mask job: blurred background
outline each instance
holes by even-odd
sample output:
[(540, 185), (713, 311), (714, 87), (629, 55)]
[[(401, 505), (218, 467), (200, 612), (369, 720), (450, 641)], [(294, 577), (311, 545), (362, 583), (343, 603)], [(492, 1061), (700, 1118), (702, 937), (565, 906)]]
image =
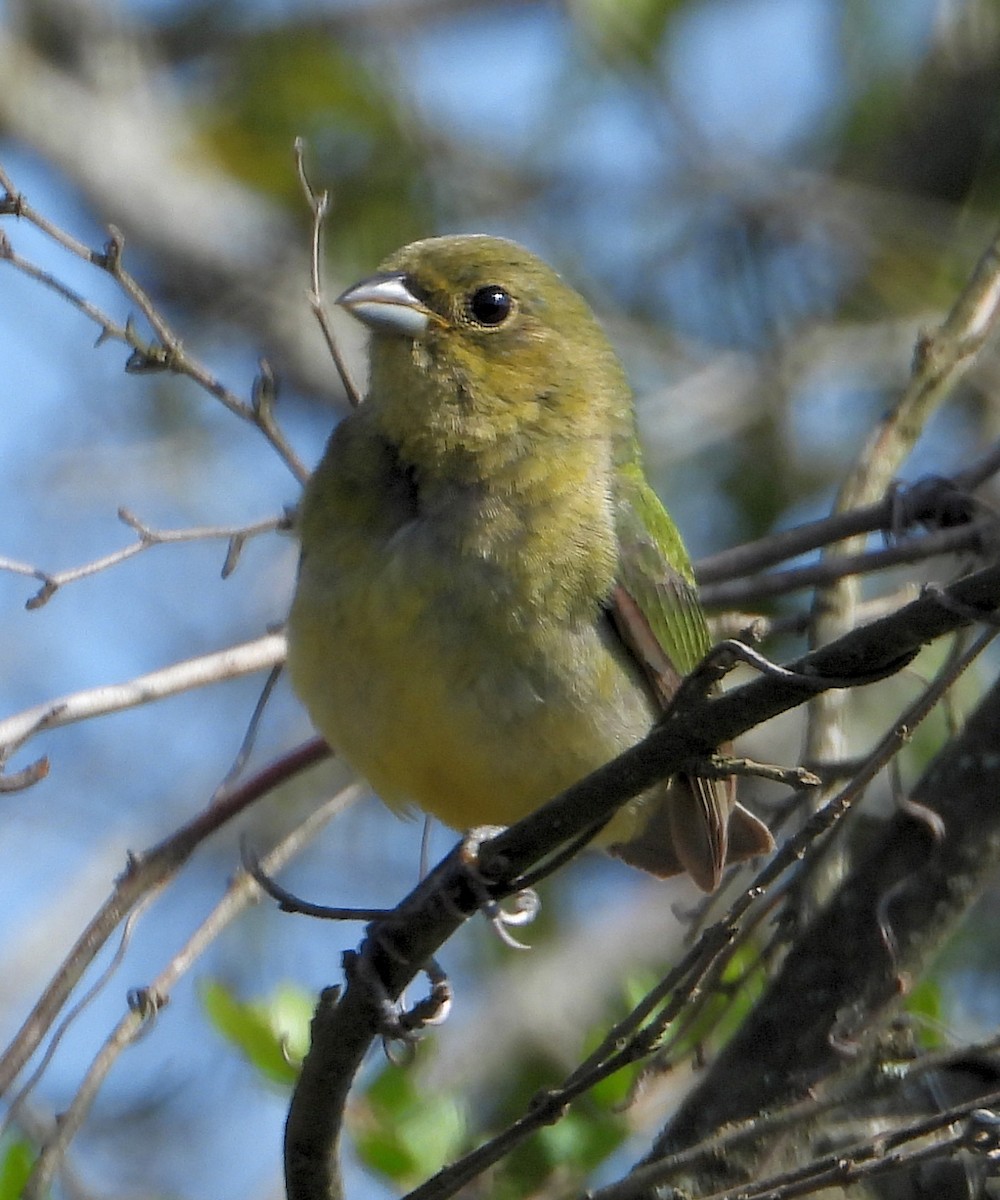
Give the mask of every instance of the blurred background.
[[(296, 176), (291, 145), (302, 136), (312, 183), (331, 192), (324, 270), (330, 298), (405, 241), (439, 232), (480, 231), (515, 237), (548, 259), (588, 296), (620, 350), (636, 388), (650, 474), (697, 557), (824, 512), (871, 425), (905, 383), (918, 330), (939, 319), (994, 232), (1000, 207), (1000, 5), (994, 0), (516, 0), (500, 5), (478, 0), (8, 0), (0, 15), (0, 162), (35, 208), (96, 250), (112, 224), (125, 236), (127, 265), (166, 313), (188, 350), (244, 397), (264, 356), (280, 381), (276, 417), (310, 467), (345, 402), (307, 303), (309, 214)], [(125, 353), (54, 292), (0, 264), (0, 556), (54, 571), (93, 560), (133, 540), (115, 514), (122, 505), (156, 529), (251, 523), (295, 506), (299, 485), (262, 438), (189, 382), (166, 375), (125, 375)], [(200, 810), (233, 761), (263, 681), (253, 677), (39, 736), (10, 767), (47, 753), (52, 774), (0, 808), (0, 1042), (6, 1042), (126, 861)], [(63, 1194), (232, 1198), (280, 1194), (280, 1141), (287, 1090), (267, 1083), (215, 1030), (201, 1000), (209, 980), (246, 999), (265, 999), (285, 984), (308, 993), (339, 978), (340, 953), (360, 937), (359, 927), (327, 926), (260, 907), (229, 928), (180, 983), (152, 1031), (117, 1063), (70, 1155)], [(546, 886), (536, 954), (513, 956), (476, 920), (449, 946), (445, 963), (458, 987), (457, 1013), (420, 1057), (427, 1087), (490, 1109), (481, 1091), (490, 1050), (563, 1060), (629, 976), (672, 958), (682, 931), (671, 910), (695, 901), (688, 884), (656, 885), (594, 855)], [(36, 612), (24, 609), (38, 584), (0, 570), (0, 718), (63, 694), (119, 681), (256, 636), (285, 617), (297, 553), (287, 534), (252, 540), (231, 578), (221, 580), (224, 542), (162, 546), (62, 590)], [(28, 1103), (41, 1123), (68, 1104), (91, 1057), (123, 1010), (126, 989), (154, 977), (218, 900), (237, 864), (240, 831), (263, 847), (339, 784), (335, 767), (307, 776), (207, 843), (143, 917), (115, 979), (73, 1025)], [(367, 799), (339, 816), (281, 882), (316, 902), (392, 905), (417, 877), (420, 830)], [(962, 466), (998, 435), (995, 357), (988, 355), (928, 428), (904, 474), (909, 479)], [(0, 225), (18, 252), (121, 321), (130, 307), (108, 278), (10, 215)], [(974, 1030), (997, 1020), (985, 965), (993, 949), (982, 937), (957, 948), (939, 989), (950, 1027)], [(282, 682), (266, 711), (255, 764), (308, 736), (305, 716)], [(393, 1185), (360, 1160), (351, 1168), (354, 1194), (393, 1195)], [(796, 759), (800, 732), (791, 721), (769, 741), (769, 757)], [(364, 379), (361, 334), (333, 315), (357, 379)], [(454, 836), (437, 829), (432, 850), (443, 853)]]

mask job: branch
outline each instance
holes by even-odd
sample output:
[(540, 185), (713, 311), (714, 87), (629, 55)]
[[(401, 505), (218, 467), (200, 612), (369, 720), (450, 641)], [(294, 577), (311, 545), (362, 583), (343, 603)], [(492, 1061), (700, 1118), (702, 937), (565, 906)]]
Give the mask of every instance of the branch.
[[(152, 258), (160, 260), (180, 294), (217, 309), (220, 296), (226, 311), (248, 330), (251, 343), (264, 347), (281, 365), (283, 374), (314, 395), (329, 397), (336, 389), (325, 347), (307, 316), (302, 294), (309, 267), (296, 223), (280, 206), (213, 166), (209, 155), (191, 153), (199, 122), (176, 89), (164, 85), (148, 30), (135, 29), (127, 47), (118, 38), (124, 26), (115, 24), (116, 57), (125, 52), (128, 70), (79, 74), (77, 63), (46, 58), (27, 36), (19, 37), (12, 21), (0, 26), (0, 76), (8, 85), (0, 94), (0, 116), (8, 139), (20, 140), (64, 173), (97, 213), (125, 228)], [(78, 9), (66, 31), (71, 40), (78, 39), (83, 11)], [(85, 57), (97, 44), (80, 50)], [(197, 25), (203, 35), (204, 17)]]
[(217, 652), (182, 661), (119, 684), (109, 685), (69, 694), (22, 711), (0, 721), (0, 767), (26, 742), (43, 731), (157, 701), (171, 695), (274, 667), (285, 660), (285, 635), (276, 633)]
[(505, 859), (520, 871), (537, 858), (532, 851), (540, 845), (553, 846), (608, 816), (608, 795), (619, 797), (617, 806), (682, 768), (694, 758), (710, 756), (715, 747), (826, 691), (869, 682), (894, 673), (909, 663), (922, 646), (945, 634), (968, 626), (976, 617), (989, 622), (1000, 603), (1000, 565), (993, 565), (940, 590), (934, 589), (894, 613), (848, 633), (841, 638), (787, 665), (780, 674), (768, 674), (718, 697), (690, 700), (682, 712), (655, 727), (642, 742), (481, 848), (484, 868), (489, 858)]
[(981, 506), (970, 495), (1000, 469), (1000, 442), (974, 463), (949, 478), (927, 477), (910, 486), (890, 485), (883, 497), (872, 504), (848, 509), (723, 551), (698, 561), (695, 568), (700, 585), (709, 585), (740, 578), (817, 549), (864, 534), (879, 532), (896, 537), (916, 525), (923, 524), (931, 528), (967, 523)]
[[(923, 335), (916, 348), (910, 381), (894, 405), (873, 430), (853, 469), (840, 488), (835, 507), (841, 512), (876, 501), (887, 491), (897, 470), (914, 445), (926, 422), (973, 362), (1000, 314), (1000, 235), (996, 235), (975, 266), (968, 282), (940, 327)], [(847, 576), (814, 596), (812, 638), (814, 645), (836, 638), (855, 625), (859, 586), (855, 578)], [(820, 764), (842, 757), (843, 696), (820, 696), (810, 708), (805, 754), (808, 762)], [(828, 559), (854, 552), (860, 547), (849, 542), (825, 552)], [(818, 898), (829, 888), (839, 867), (831, 866), (827, 884), (812, 883)]]
[(86, 927), (0, 1060), (0, 1096), (6, 1091), (47, 1032), (83, 974), (118, 925), (143, 897), (172, 878), (204, 840), (280, 783), (326, 757), (330, 748), (317, 737), (256, 773), (241, 784), (220, 790), (202, 812), (166, 839), (146, 851), (131, 856), (111, 895)]
[(339, 376), (350, 405), (355, 408), (359, 406), (362, 398), (351, 377), (326, 312), (321, 279), (321, 255), (323, 224), (329, 210), (329, 192), (316, 193), (308, 177), (305, 165), (305, 141), (301, 138), (297, 138), (294, 146), (297, 175), (312, 216), (311, 259), (311, 287), (309, 302)]
[(955, 554), (965, 551), (980, 555), (998, 538), (998, 524), (993, 516), (957, 527), (941, 529), (920, 537), (908, 538), (899, 544), (882, 549), (826, 556), (819, 561), (801, 567), (769, 572), (699, 588), (699, 599), (706, 608), (726, 609), (739, 608), (805, 588), (820, 587), (850, 576), (854, 577), (906, 563), (920, 562), (942, 554)]
[(170, 530), (156, 530), (146, 525), (125, 508), (118, 508), (118, 518), (136, 532), (138, 540), (130, 545), (77, 567), (50, 573), (39, 567), (0, 557), (0, 570), (34, 578), (42, 582), (43, 586), (25, 605), (30, 611), (41, 607), (63, 586), (115, 566), (157, 545), (217, 539), (225, 539), (229, 544), (222, 571), (224, 579), (234, 570), (243, 547), (250, 537), (288, 527), (288, 517), (271, 518), (241, 526), (209, 526)]
[[(45, 1141), (23, 1192), (24, 1200), (42, 1200), (49, 1196), (52, 1182), (70, 1144), (83, 1123), (106, 1076), (121, 1054), (141, 1036), (157, 1013), (169, 1002), (170, 993), (180, 979), (230, 924), (261, 896), (259, 886), (245, 870), (239, 870), (232, 879), (222, 899), (154, 980), (146, 986), (131, 991), (129, 1011), (118, 1023), (93, 1061), (71, 1103), (62, 1113), (52, 1136)], [(355, 800), (363, 790), (363, 785), (354, 783), (329, 799), (282, 839), (261, 861), (262, 870), (278, 871), (310, 844), (333, 816)]]
[[(792, 866), (802, 860), (816, 840), (829, 833), (915, 730), (994, 636), (991, 629), (972, 650), (948, 663), (921, 696), (909, 706), (857, 770), (849, 784), (808, 821), (795, 836), (786, 841), (722, 917), (703, 930), (696, 943), (626, 1016), (609, 1031), (598, 1047), (559, 1086), (534, 1097), (527, 1111), (507, 1128), (409, 1193), (406, 1200), (446, 1200), (505, 1156), (534, 1131), (559, 1119), (568, 1104), (614, 1073), (656, 1052), (655, 1073), (662, 1073), (680, 1052), (689, 1053), (682, 1043), (702, 1016), (707, 1002), (718, 997), (721, 980), (735, 953), (773, 909), (772, 885)], [(632, 1087), (642, 1089), (642, 1077)]]
[[(782, 873), (805, 856), (814, 841), (830, 831), (855, 800), (994, 637), (992, 628), (965, 654), (953, 655), (927, 690), (901, 715), (894, 728), (888, 731), (849, 784), (784, 845), (722, 917), (706, 928), (693, 946), (627, 1016), (610, 1030), (597, 1048), (558, 1086), (534, 1097), (526, 1112), (508, 1127), (407, 1194), (407, 1200), (446, 1200), (512, 1151), (531, 1134), (560, 1118), (569, 1103), (615, 1072), (656, 1052), (656, 1073), (662, 1073), (677, 1056), (692, 1026), (701, 1019), (706, 1002), (718, 997), (720, 982), (740, 946), (774, 907), (770, 889)], [(762, 1140), (765, 1132), (772, 1137), (777, 1127), (816, 1120), (822, 1102), (813, 1099), (776, 1111), (770, 1106), (771, 1120), (756, 1115), (741, 1124), (739, 1141)], [(716, 1135), (710, 1149), (695, 1147), (607, 1189), (634, 1197), (651, 1181), (671, 1179), (681, 1163), (697, 1163), (715, 1151)], [(641, 1076), (632, 1089), (643, 1088)]]
[[(964, 579), (942, 593), (930, 593), (888, 617), (851, 632), (839, 641), (716, 698), (695, 698), (659, 725), (642, 742), (479, 848), (479, 869), (486, 878), (498, 880), (492, 891), (498, 898), (516, 889), (519, 876), (571, 839), (600, 824), (629, 799), (750, 728), (806, 701), (822, 690), (893, 673), (911, 660), (923, 644), (970, 623), (977, 612), (987, 619), (1000, 603), (1000, 567), (995, 566)], [(312, 1043), (291, 1103), (285, 1139), (286, 1184), (290, 1200), (326, 1200), (341, 1195), (338, 1160), (341, 1116), (351, 1082), (372, 1040), (379, 1035), (386, 997), (392, 1001), (479, 903), (458, 847), (401, 904), (389, 919), (372, 924), (358, 957), (350, 961), (344, 994), (328, 989), (321, 998), (312, 1024)], [(358, 960), (369, 965), (369, 971), (356, 969)]]
[[(748, 1018), (683, 1105), (637, 1175), (631, 1195), (646, 1195), (648, 1186), (670, 1182), (685, 1188), (690, 1179), (668, 1179), (655, 1160), (692, 1146), (723, 1127), (831, 1087), (842, 1087), (841, 1101), (849, 1108), (863, 1102), (870, 1086), (866, 1067), (879, 1052), (878, 1033), (899, 1007), (916, 978), (993, 875), (1000, 860), (1000, 819), (995, 742), (1000, 715), (1000, 683), (995, 683), (961, 731), (930, 764), (906, 805), (884, 826), (870, 852), (843, 881), (829, 905), (794, 943), (781, 969)], [(775, 1147), (754, 1139), (739, 1153), (711, 1159), (712, 1189), (743, 1183), (754, 1175), (761, 1154), (773, 1155)], [(774, 1030), (794, 1028), (795, 1038), (777, 1037)]]
[[(786, 1200), (835, 1188), (840, 1195), (847, 1185), (892, 1172), (905, 1176), (908, 1183), (921, 1163), (938, 1162), (961, 1149), (991, 1157), (996, 1149), (995, 1113), (989, 1110), (1000, 1102), (1000, 1092), (994, 1091), (962, 1104), (939, 1111), (929, 1118), (904, 1122), (891, 1131), (881, 1128), (877, 1133), (778, 1174), (720, 1190), (712, 1188), (712, 1200)], [(650, 1195), (633, 1176), (622, 1182), (593, 1192), (591, 1200), (633, 1200)], [(710, 1153), (730, 1152), (746, 1139), (746, 1129), (739, 1138), (722, 1137), (712, 1140)], [(687, 1166), (699, 1156), (697, 1151), (690, 1155), (677, 1154), (672, 1161), (676, 1167)], [(757, 1124), (763, 1129), (771, 1124), (765, 1115)], [(889, 1191), (889, 1195), (914, 1194), (908, 1188), (906, 1192)], [(965, 1172), (958, 1168), (965, 1195)], [(940, 1195), (953, 1195), (943, 1188)]]
[[(224, 385), (203, 365), (183, 348), (181, 341), (152, 300), (123, 265), (124, 236), (112, 226), (109, 240), (101, 251), (92, 250), (64, 231), (31, 206), (23, 195), (17, 191), (10, 176), (0, 164), (0, 215), (10, 215), (29, 222), (70, 253), (106, 272), (147, 320), (156, 338), (150, 344), (140, 338), (129, 318), (123, 327), (45, 271), (15, 253), (6, 236), (0, 242), (0, 259), (54, 290), (100, 326), (101, 332), (98, 341), (117, 340), (132, 349), (124, 369), (136, 373), (166, 370), (189, 378), (236, 416), (258, 428), (298, 481), (304, 484), (309, 474), (274, 420), (270, 405), (261, 402), (274, 391), (258, 382), (254, 387), (251, 402), (246, 402)], [(261, 375), (269, 375), (266, 366)]]

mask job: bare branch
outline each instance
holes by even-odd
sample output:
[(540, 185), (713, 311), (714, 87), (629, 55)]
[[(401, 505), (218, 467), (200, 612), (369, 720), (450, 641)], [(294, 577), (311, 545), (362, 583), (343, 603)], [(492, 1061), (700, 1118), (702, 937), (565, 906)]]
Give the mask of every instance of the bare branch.
[(0, 557), (0, 570), (35, 578), (43, 583), (42, 588), (26, 602), (26, 608), (32, 610), (43, 607), (62, 586), (91, 576), (118, 565), (154, 546), (205, 540), (224, 539), (230, 542), (222, 572), (225, 578), (235, 569), (241, 549), (249, 538), (288, 527), (288, 516), (271, 518), (241, 526), (209, 526), (170, 530), (156, 530), (146, 525), (125, 508), (119, 508), (117, 517), (137, 533), (139, 541), (85, 564), (57, 572), (49, 572), (36, 566)]
[[(830, 903), (797, 940), (758, 1005), (684, 1103), (640, 1170), (658, 1176), (658, 1159), (694, 1144), (733, 1121), (741, 1121), (817, 1090), (835, 1088), (848, 1108), (864, 1102), (868, 1076), (863, 1066), (878, 1059), (878, 1034), (898, 1009), (920, 967), (928, 962), (995, 872), (1000, 853), (995, 762), (990, 766), (1000, 699), (1000, 686), (994, 684), (957, 738), (948, 743), (928, 767), (913, 793), (914, 801), (934, 811), (945, 836), (936, 840), (925, 820), (917, 820), (904, 808), (887, 822), (869, 850), (841, 883)], [(777, 1147), (755, 1142), (739, 1155), (712, 1162), (716, 1189), (754, 1176), (762, 1154), (771, 1160)], [(764, 1032), (794, 1021), (795, 1039), (778, 1046)], [(807, 991), (811, 1002), (804, 1008), (800, 999)], [(891, 938), (886, 937), (886, 920), (891, 920)], [(684, 1180), (670, 1179), (683, 1189)]]
[[(101, 328), (96, 344), (100, 346), (105, 340), (114, 339), (129, 344), (129, 334), (126, 326), (120, 325), (92, 303), (51, 274), (15, 251), (6, 234), (0, 230), (0, 260), (8, 262), (21, 273), (55, 292)], [(0, 165), (0, 176), (4, 171)], [(2, 212), (2, 201), (0, 201), (0, 212)]]
[(569, 1103), (618, 1070), (644, 1058), (656, 1049), (658, 1059), (669, 1055), (670, 1045), (677, 1045), (700, 1014), (737, 948), (767, 912), (767, 894), (780, 875), (806, 855), (810, 845), (833, 829), (868, 784), (896, 754), (910, 732), (921, 723), (993, 637), (992, 630), (970, 651), (945, 666), (933, 683), (894, 724), (857, 771), (853, 780), (775, 855), (720, 919), (704, 930), (695, 945), (605, 1037), (599, 1046), (559, 1086), (534, 1099), (529, 1110), (501, 1133), (441, 1171), (409, 1194), (407, 1200), (444, 1200), (502, 1158), (529, 1135), (557, 1119)]
[[(904, 458), (908, 455), (929, 418), (969, 368), (1000, 312), (1000, 235), (995, 235), (974, 269), (968, 283), (942, 324), (932, 333), (924, 334), (917, 346), (910, 381), (894, 405), (873, 430), (854, 467), (839, 490), (835, 506), (839, 513), (875, 502), (885, 495)], [(813, 607), (812, 644), (821, 644), (842, 635), (855, 624), (860, 587), (855, 577), (847, 575), (815, 596)], [(818, 764), (843, 757), (843, 725), (846, 697), (829, 694), (817, 697), (809, 710), (805, 755), (809, 762)], [(862, 547), (849, 541), (827, 550), (824, 557), (833, 558), (855, 553)], [(828, 885), (833, 886), (836, 867), (831, 863)], [(828, 890), (826, 884), (819, 886), (818, 899)]]
[[(1000, 448), (999, 444), (972, 465), (949, 479), (932, 477), (905, 488), (891, 486), (882, 498), (869, 505), (840, 512), (722, 551), (697, 561), (696, 573), (700, 584), (707, 585), (746, 576), (808, 552), (868, 533), (878, 532), (898, 538), (916, 524), (926, 524), (931, 528), (957, 525), (971, 520), (974, 514), (986, 507), (973, 499), (972, 492), (1000, 469)], [(957, 498), (961, 500), (964, 521), (950, 514)]]
[(112, 226), (109, 240), (101, 252), (91, 250), (36, 211), (17, 190), (10, 176), (0, 164), (0, 185), (5, 193), (0, 199), (0, 212), (27, 221), (52, 238), (67, 251), (105, 271), (146, 318), (155, 335), (156, 341), (147, 344), (138, 336), (130, 320), (124, 327), (113, 321), (44, 271), (14, 253), (6, 239), (0, 247), (0, 259), (56, 291), (101, 327), (99, 342), (114, 338), (132, 349), (125, 370), (136, 373), (165, 370), (188, 377), (234, 415), (258, 428), (299, 482), (304, 483), (309, 474), (273, 420), (262, 419), (256, 406), (243, 400), (223, 384), (203, 365), (184, 350), (181, 341), (152, 300), (123, 265), (124, 237)]
[(210, 654), (183, 661), (125, 682), (72, 693), (22, 711), (0, 721), (0, 765), (30, 739), (43, 731), (153, 702), (175, 694), (273, 667), (284, 661), (285, 641), (283, 634), (275, 633)]
[(321, 252), (323, 223), (329, 211), (329, 191), (316, 193), (309, 180), (304, 161), (305, 149), (304, 138), (296, 138), (294, 147), (296, 170), (304, 195), (312, 213), (311, 266), (311, 289), (309, 301), (351, 406), (357, 408), (361, 402), (361, 396), (350, 375), (331, 325), (324, 301), (321, 279)]
[(329, 755), (329, 748), (322, 740), (317, 737), (267, 766), (238, 785), (218, 791), (199, 814), (161, 842), (142, 853), (131, 856), (125, 871), (116, 881), (111, 895), (90, 921), (0, 1059), (0, 1095), (6, 1091), (49, 1030), (82, 975), (119, 924), (142, 898), (168, 881), (207, 838), (279, 784)]
[[(156, 60), (165, 26), (151, 39), (149, 30), (122, 13), (114, 17), (114, 72), (80, 72), (92, 52), (108, 53), (109, 44), (103, 29), (75, 56), (55, 56), (15, 20), (0, 26), (0, 76), (10, 84), (0, 96), (0, 114), (8, 139), (32, 146), (37, 154), (59, 168), (94, 210), (123, 227), (145, 255), (160, 261), (190, 299), (211, 308), (211, 300), (225, 296), (225, 310), (281, 367), (282, 374), (313, 396), (338, 398), (328, 353), (302, 299), (309, 266), (297, 221), (276, 202), (228, 172), (210, 154), (191, 153), (200, 119), (180, 90), (164, 81)], [(97, 9), (78, 10), (63, 31), (76, 44)], [(205, 20), (195, 21), (201, 41), (207, 34)]]
[[(624, 1179), (593, 1191), (593, 1200), (633, 1200), (647, 1194), (654, 1181), (674, 1178), (697, 1169), (699, 1165), (712, 1160), (724, 1160), (750, 1142), (768, 1138), (792, 1129), (815, 1130), (820, 1119), (843, 1102), (843, 1097), (832, 1092), (756, 1113), (749, 1119), (731, 1123), (697, 1144), (660, 1160), (654, 1167), (639, 1167)], [(881, 1072), (871, 1079), (872, 1094), (886, 1093), (902, 1081), (911, 1082), (961, 1064), (995, 1055), (998, 1049), (998, 1039), (994, 1038), (981, 1043), (942, 1052), (927, 1052), (892, 1071)], [(978, 1097), (972, 1104), (964, 1104), (920, 1121), (906, 1121), (890, 1133), (893, 1144), (934, 1132), (965, 1116), (976, 1106), (996, 1100), (995, 1094)], [(736, 1192), (715, 1193), (716, 1197), (745, 1194), (744, 1185)]]
[(979, 556), (1000, 537), (1000, 525), (991, 517), (980, 521), (915, 537), (885, 548), (827, 557), (805, 566), (764, 573), (700, 588), (699, 597), (705, 606), (711, 608), (739, 608), (806, 588), (820, 587), (849, 576), (855, 577), (907, 563), (921, 562), (939, 555), (970, 552)]
[[(51, 1038), (42, 1056), (29, 1077), (13, 1099), (0, 1125), (0, 1136), (15, 1123), (19, 1123), (25, 1106), (32, 1091), (42, 1077), (63, 1038), (77, 1018), (104, 989), (115, 975), (123, 960), (134, 929), (143, 911), (162, 888), (162, 884), (160, 888), (150, 890), (134, 907), (124, 922), (119, 942), (111, 959), (94, 982), (66, 1014)], [(41, 1141), (51, 1135), (47, 1130)]]
[[(922, 1161), (941, 1158), (959, 1148), (975, 1149), (978, 1111), (1000, 1103), (1000, 1092), (991, 1092), (923, 1119), (903, 1122), (891, 1130), (881, 1130), (876, 1138), (868, 1137), (779, 1174), (711, 1192), (714, 1200), (786, 1200), (845, 1185), (892, 1171), (911, 1170)], [(619, 1182), (592, 1192), (593, 1200), (638, 1200), (649, 1195), (651, 1180), (677, 1176), (719, 1156), (723, 1157), (765, 1133), (774, 1134), (798, 1125), (809, 1129), (828, 1106), (812, 1101), (765, 1113), (697, 1146), (669, 1157), (662, 1172), (641, 1167)], [(923, 1144), (907, 1149), (910, 1143)]]
[[(54, 1134), (42, 1148), (24, 1192), (25, 1200), (36, 1200), (48, 1196), (52, 1181), (72, 1140), (80, 1128), (108, 1072), (120, 1056), (142, 1033), (151, 1019), (169, 1000), (170, 993), (178, 981), (229, 925), (260, 897), (259, 887), (249, 873), (241, 869), (233, 877), (222, 899), (153, 981), (132, 993), (136, 998), (97, 1054), (72, 1101), (62, 1113)], [(329, 799), (279, 842), (261, 861), (266, 871), (279, 870), (310, 844), (333, 816), (355, 800), (363, 791), (363, 784), (352, 784)]]
[[(954, 584), (943, 602), (929, 594), (887, 618), (860, 629), (788, 666), (715, 698), (694, 696), (640, 743), (481, 847), (478, 868), (484, 878), (501, 880), (493, 891), (496, 899), (518, 886), (520, 874), (587, 829), (599, 827), (617, 807), (720, 743), (810, 698), (818, 690), (859, 674), (867, 680), (882, 666), (885, 674), (906, 664), (923, 642), (967, 624), (967, 604), (990, 614), (1000, 601), (1000, 567), (994, 567)], [(376, 994), (368, 981), (372, 971), (351, 975), (340, 998), (324, 993), (313, 1020), (312, 1041), (289, 1112), (285, 1148), (286, 1184), (290, 1200), (322, 1200), (339, 1193), (339, 1143), (342, 1111), (353, 1077), (380, 1025), (385, 997), (396, 998), (421, 966), (479, 904), (479, 897), (470, 886), (461, 854), (456, 849), (405, 899), (390, 920), (374, 923), (360, 954), (369, 960), (385, 991)], [(699, 980), (736, 934), (735, 918), (727, 918), (696, 948), (704, 957), (683, 962)], [(779, 853), (740, 902), (743, 912), (766, 885), (797, 858), (795, 844)], [(556, 1119), (563, 1096), (539, 1099), (538, 1111), (524, 1121)], [(880, 749), (889, 758), (903, 740), (904, 733), (896, 729)], [(451, 1190), (471, 1176), (464, 1171), (447, 1175)], [(832, 810), (834, 817), (850, 803), (845, 800)], [(681, 981), (671, 973), (668, 991)], [(888, 759), (875, 758), (872, 771)], [(658, 1023), (673, 1011), (668, 1004)]]

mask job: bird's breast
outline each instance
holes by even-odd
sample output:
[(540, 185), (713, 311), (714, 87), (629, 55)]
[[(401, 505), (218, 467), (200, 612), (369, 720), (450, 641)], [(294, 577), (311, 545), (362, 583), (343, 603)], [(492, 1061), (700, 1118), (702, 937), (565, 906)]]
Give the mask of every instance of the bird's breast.
[(394, 808), (416, 805), (459, 830), (485, 823), (507, 824), (519, 818), (641, 737), (649, 727), (652, 709), (632, 664), (619, 647), (596, 599), (572, 611), (545, 608), (543, 584), (484, 555), (481, 548), (449, 544), (431, 524), (414, 519), (383, 538), (362, 537), (346, 529), (334, 534), (321, 562), (305, 558), (292, 611), (289, 666), (294, 684), (322, 733)]

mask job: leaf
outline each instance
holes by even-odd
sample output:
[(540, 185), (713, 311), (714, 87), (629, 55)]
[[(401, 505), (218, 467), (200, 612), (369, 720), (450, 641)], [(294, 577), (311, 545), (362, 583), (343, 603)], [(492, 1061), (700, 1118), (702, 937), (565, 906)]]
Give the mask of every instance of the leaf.
[(436, 1171), (461, 1151), (465, 1140), (465, 1122), (463, 1108), (450, 1097), (416, 1089), (412, 1072), (406, 1068), (389, 1064), (381, 1071), (349, 1111), (349, 1120), (359, 1156), (371, 1168), (403, 1187), (409, 1187)]
[(37, 1149), (24, 1138), (12, 1138), (6, 1142), (4, 1151), (0, 1157), (0, 1200), (20, 1200), (37, 1155)]
[(224, 984), (218, 981), (206, 981), (201, 988), (201, 999), (207, 1015), (218, 1032), (239, 1050), (249, 1062), (271, 1081), (286, 1086), (293, 1085), (298, 1075), (297, 1063), (304, 1055), (309, 1045), (309, 1024), (314, 1006), (314, 997), (290, 986), (279, 987), (267, 1001), (242, 1001)]

